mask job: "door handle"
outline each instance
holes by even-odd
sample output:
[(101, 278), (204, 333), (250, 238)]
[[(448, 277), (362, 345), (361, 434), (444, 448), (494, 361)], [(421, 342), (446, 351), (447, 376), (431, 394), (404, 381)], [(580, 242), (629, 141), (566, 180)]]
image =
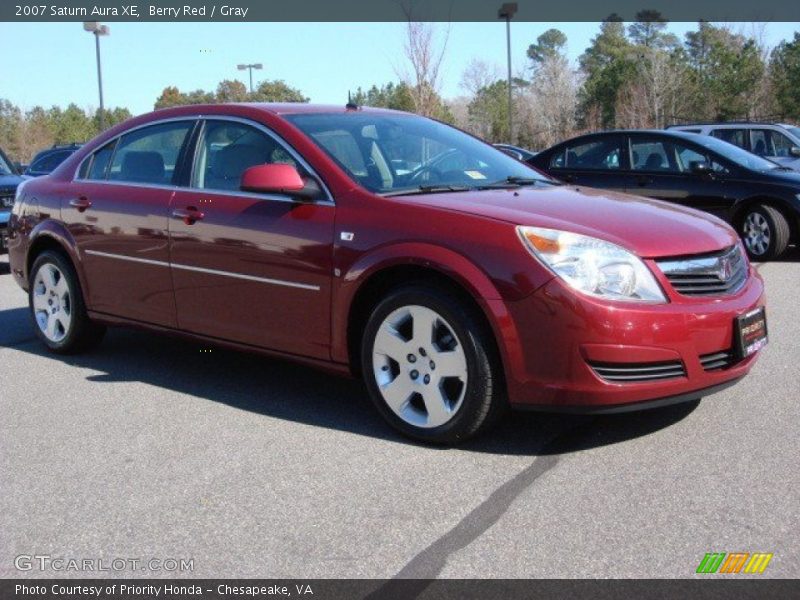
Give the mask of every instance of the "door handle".
[(572, 183), (576, 180), (576, 176), (571, 174), (566, 174), (560, 177), (564, 182), (568, 183)]
[(69, 200), (69, 205), (75, 208), (80, 212), (84, 212), (86, 210), (91, 207), (92, 203), (86, 196), (81, 196), (76, 199)]
[(642, 176), (642, 177), (637, 178), (637, 182), (639, 186), (645, 186), (650, 184), (654, 182), (653, 181), (652, 178)]
[(203, 219), (205, 215), (195, 207), (188, 207), (183, 209), (179, 208), (172, 210), (172, 216), (183, 220), (186, 225), (192, 225), (197, 221)]

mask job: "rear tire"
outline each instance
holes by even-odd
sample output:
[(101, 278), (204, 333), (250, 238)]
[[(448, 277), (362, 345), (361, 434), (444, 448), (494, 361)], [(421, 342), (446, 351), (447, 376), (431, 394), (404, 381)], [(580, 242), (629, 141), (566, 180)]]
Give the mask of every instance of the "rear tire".
[(366, 325), (361, 346), (362, 370), (368, 391), (379, 412), (394, 428), (407, 436), (433, 444), (455, 445), (475, 435), (489, 426), (502, 412), (506, 402), (502, 395), (502, 375), (491, 334), (477, 310), (456, 298), (447, 290), (431, 285), (417, 284), (403, 287), (391, 292), (375, 308)]
[(739, 232), (749, 256), (752, 260), (761, 261), (771, 260), (778, 257), (785, 251), (790, 239), (790, 227), (785, 217), (777, 208), (764, 204), (757, 204), (746, 209), (740, 221)]
[(29, 305), (36, 335), (51, 352), (63, 354), (76, 353), (90, 349), (101, 341), (105, 333), (105, 327), (91, 321), (87, 314), (77, 275), (70, 261), (60, 253), (52, 251), (44, 251), (36, 258), (31, 269), (29, 291)]

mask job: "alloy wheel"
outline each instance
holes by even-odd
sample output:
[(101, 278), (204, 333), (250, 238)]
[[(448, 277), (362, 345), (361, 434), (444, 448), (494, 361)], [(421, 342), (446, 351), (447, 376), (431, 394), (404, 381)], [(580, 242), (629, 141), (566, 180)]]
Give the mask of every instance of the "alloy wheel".
[(68, 335), (72, 321), (72, 300), (66, 277), (58, 267), (51, 263), (45, 263), (37, 271), (33, 286), (33, 309), (35, 321), (43, 334), (51, 342), (60, 342)]
[(372, 362), (375, 379), (383, 399), (393, 412), (408, 424), (423, 428), (434, 428), (445, 424), (455, 416), (464, 400), (468, 382), (468, 367), (464, 347), (451, 325), (437, 312), (424, 306), (412, 305), (396, 309), (383, 320), (375, 336), (372, 355)]
[(749, 251), (754, 255), (760, 256), (766, 253), (770, 245), (771, 239), (771, 232), (769, 224), (766, 218), (760, 212), (751, 212), (747, 216), (744, 222), (743, 230), (744, 234), (744, 241)]

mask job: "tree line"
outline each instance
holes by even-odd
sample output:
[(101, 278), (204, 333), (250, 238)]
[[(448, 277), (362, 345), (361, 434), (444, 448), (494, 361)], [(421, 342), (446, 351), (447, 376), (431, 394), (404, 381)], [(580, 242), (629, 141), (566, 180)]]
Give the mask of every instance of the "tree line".
[(633, 23), (626, 24), (613, 15), (600, 24), (600, 30), (573, 66), (565, 55), (567, 36), (556, 28), (544, 32), (527, 50), (528, 66), (512, 80), (515, 132), (508, 134), (507, 79), (497, 76), (497, 68), (474, 60), (461, 78), (465, 95), (448, 103), (458, 125), (492, 141), (509, 141), (540, 150), (580, 132), (614, 128), (662, 128), (670, 124), (699, 120), (718, 121), (757, 119), (800, 121), (800, 32), (769, 50), (758, 36), (741, 34), (728, 27), (701, 22), (681, 39), (668, 31), (668, 23), (655, 11), (641, 11)]
[[(357, 104), (410, 111), (447, 121), (492, 142), (510, 142), (540, 150), (580, 132), (611, 128), (660, 128), (672, 123), (696, 120), (769, 119), (800, 121), (800, 32), (769, 50), (757, 33), (749, 35), (735, 31), (729, 26), (701, 22), (681, 39), (669, 31), (667, 21), (656, 11), (641, 11), (634, 22), (626, 23), (614, 14), (606, 19), (575, 65), (566, 57), (567, 35), (556, 29), (545, 30), (527, 49), (525, 65), (512, 80), (514, 132), (508, 129), (508, 83), (499, 66), (474, 58), (461, 75), (461, 95), (446, 100), (441, 94), (441, 67), (446, 58), (447, 40), (438, 36), (435, 23), (408, 22), (404, 50), (408, 68), (397, 73), (397, 81), (354, 88), (351, 100)], [(13, 158), (27, 163), (37, 150), (56, 144), (86, 141), (99, 132), (99, 110), (87, 111), (71, 103), (66, 109), (36, 107), (26, 111), (0, 98), (0, 146)], [(223, 80), (215, 90), (182, 91), (172, 85), (164, 89), (153, 105), (156, 109), (185, 104), (239, 102), (309, 102), (308, 96), (281, 80), (263, 80), (251, 93), (241, 81)], [(132, 116), (124, 107), (105, 112), (108, 127)]]

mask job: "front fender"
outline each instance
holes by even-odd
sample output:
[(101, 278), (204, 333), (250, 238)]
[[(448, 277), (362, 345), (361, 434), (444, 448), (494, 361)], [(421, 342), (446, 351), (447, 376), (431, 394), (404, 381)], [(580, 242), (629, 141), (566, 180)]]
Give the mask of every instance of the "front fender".
[(493, 331), (506, 369), (514, 369), (515, 364), (522, 366), (521, 357), (513, 349), (519, 347), (517, 330), (500, 293), (488, 275), (477, 265), (466, 257), (452, 250), (431, 244), (410, 242), (383, 246), (361, 257), (340, 275), (339, 282), (334, 288), (332, 319), (332, 360), (346, 364), (349, 360), (348, 341), (348, 319), (352, 305), (360, 289), (374, 275), (386, 269), (397, 266), (416, 266), (436, 271), (460, 284), (478, 303)]

